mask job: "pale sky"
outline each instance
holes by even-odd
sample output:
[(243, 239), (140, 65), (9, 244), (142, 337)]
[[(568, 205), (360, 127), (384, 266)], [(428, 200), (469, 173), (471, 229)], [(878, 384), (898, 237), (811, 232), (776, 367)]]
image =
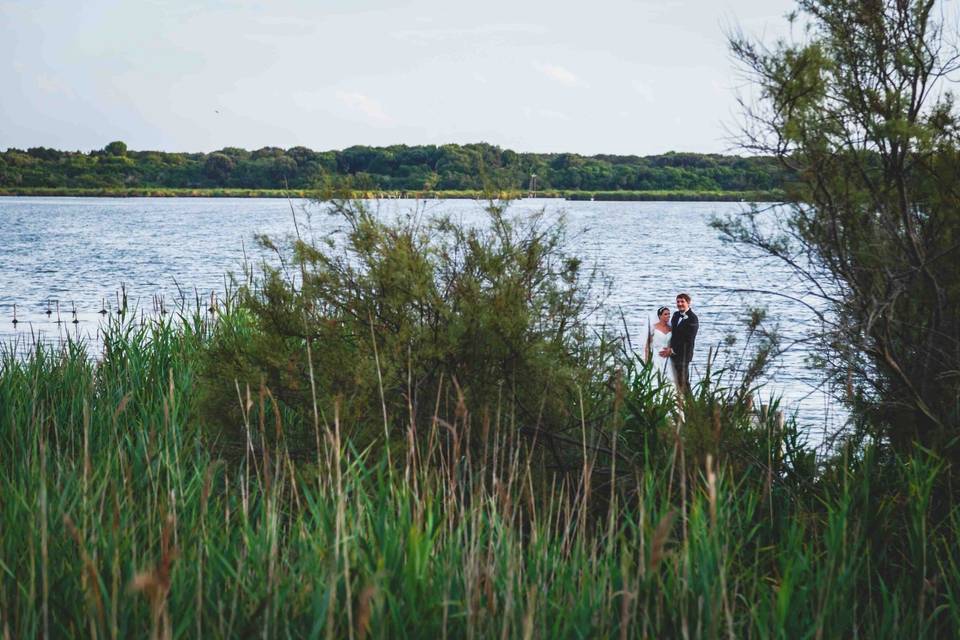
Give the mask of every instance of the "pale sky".
[(225, 147), (302, 146), (323, 150), (368, 145), (487, 142), (520, 151), (634, 154), (645, 155), (669, 151), (736, 152), (728, 131), (738, 120), (735, 96), (743, 82), (726, 48), (725, 32), (734, 26), (767, 41), (787, 33), (786, 15), (793, 0), (581, 0), (489, 0), (482, 2), (427, 0), (304, 0), (175, 2), (164, 0), (0, 0), (0, 148), (44, 146), (88, 151), (120, 139), (136, 150), (209, 151)]

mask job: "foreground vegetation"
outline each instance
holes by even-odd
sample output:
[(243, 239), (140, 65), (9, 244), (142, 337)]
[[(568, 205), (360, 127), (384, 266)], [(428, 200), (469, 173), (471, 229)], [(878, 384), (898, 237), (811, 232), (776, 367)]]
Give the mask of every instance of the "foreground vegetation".
[[(726, 413), (720, 423), (699, 422), (717, 408), (716, 390), (702, 390), (689, 409), (689, 423), (677, 433), (667, 420), (657, 430), (662, 439), (637, 456), (637, 420), (661, 407), (641, 369), (626, 379), (620, 415), (603, 426), (620, 453), (605, 451), (588, 425), (572, 436), (582, 453), (576, 470), (554, 470), (510, 414), (478, 416), (463, 406), (408, 427), (391, 451), (354, 448), (336, 405), (324, 407), (310, 455), (288, 444), (285, 422), (268, 388), (237, 388), (245, 444), (238, 450), (218, 447), (195, 418), (199, 358), (212, 329), (197, 323), (178, 329), (157, 323), (138, 330), (116, 327), (107, 335), (105, 358), (95, 366), (78, 347), (58, 354), (39, 347), (25, 362), (6, 358), (0, 377), (0, 491), (0, 626), (8, 637), (232, 637), (261, 634), (267, 637), (632, 637), (953, 637), (960, 631), (960, 515), (933, 498), (945, 471), (934, 455), (884, 461), (868, 450), (836, 459), (816, 478), (806, 474), (807, 455), (776, 425)], [(469, 446), (482, 433), (484, 446)]]
[(447, 219), (380, 221), (360, 204), (337, 200), (330, 207), (347, 222), (342, 238), (313, 244), (301, 223), (290, 245), (262, 238), (279, 256), (278, 265), (248, 274), (218, 310), (136, 325), (121, 318), (106, 328), (101, 359), (92, 362), (80, 344), (57, 352), (39, 345), (26, 359), (7, 354), (0, 370), (0, 628), (9, 637), (633, 637), (946, 637), (960, 633), (960, 513), (952, 501), (954, 471), (932, 451), (898, 456), (881, 440), (851, 444), (818, 461), (792, 423), (777, 421), (775, 407), (752, 411), (756, 376), (774, 347), (756, 313), (737, 361), (710, 355), (702, 382), (682, 410), (620, 338), (588, 324), (591, 284), (603, 284), (563, 250), (563, 226), (540, 217), (516, 218), (491, 205), (489, 226), (468, 229)]
[(0, 189), (141, 189), (158, 190), (187, 189), (311, 189), (324, 180), (349, 178), (368, 191), (671, 191), (720, 192), (767, 191), (783, 188), (786, 173), (770, 158), (726, 156), (711, 154), (677, 153), (643, 157), (635, 156), (520, 153), (485, 143), (378, 147), (356, 146), (336, 151), (314, 151), (301, 146), (288, 149), (268, 147), (252, 151), (231, 147), (207, 154), (128, 150), (123, 142), (112, 142), (103, 149), (85, 153), (44, 148), (8, 149), (0, 154)]

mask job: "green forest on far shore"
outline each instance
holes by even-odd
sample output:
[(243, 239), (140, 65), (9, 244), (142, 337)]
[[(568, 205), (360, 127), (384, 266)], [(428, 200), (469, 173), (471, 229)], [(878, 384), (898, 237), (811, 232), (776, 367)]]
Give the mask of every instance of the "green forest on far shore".
[(354, 146), (342, 150), (316, 151), (300, 146), (288, 149), (266, 147), (253, 151), (232, 147), (209, 153), (190, 153), (129, 150), (126, 144), (116, 140), (101, 150), (85, 152), (36, 147), (24, 150), (12, 148), (0, 153), (0, 195), (265, 195), (251, 190), (309, 190), (328, 179), (349, 177), (356, 190), (374, 192), (425, 192), (447, 196), (480, 191), (527, 192), (566, 197), (578, 192), (599, 199), (689, 199), (697, 194), (712, 194), (709, 199), (768, 199), (782, 189), (786, 177), (774, 158), (673, 152), (655, 156), (636, 156), (521, 153), (486, 143), (380, 147)]

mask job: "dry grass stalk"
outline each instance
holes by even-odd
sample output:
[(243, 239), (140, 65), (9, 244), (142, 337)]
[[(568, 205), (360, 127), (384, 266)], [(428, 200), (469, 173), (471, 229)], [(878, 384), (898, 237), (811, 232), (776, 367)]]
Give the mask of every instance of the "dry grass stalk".
[(174, 561), (178, 555), (178, 551), (171, 543), (174, 521), (172, 516), (168, 514), (161, 538), (161, 558), (152, 570), (139, 572), (131, 581), (131, 590), (141, 593), (147, 598), (151, 611), (151, 625), (150, 640), (172, 640), (173, 634), (172, 623), (168, 608), (168, 597), (171, 585), (171, 574)]
[(523, 640), (529, 640), (533, 637), (534, 625), (536, 608), (537, 588), (534, 584), (528, 588), (527, 595), (527, 606), (523, 621)]
[(647, 569), (648, 573), (654, 573), (665, 555), (665, 550), (676, 514), (676, 510), (672, 509), (660, 520), (655, 530), (651, 542), (651, 551)]
[(629, 636), (629, 631), (631, 612), (631, 602), (635, 596), (631, 591), (623, 590), (614, 595), (620, 595), (620, 625), (619, 636), (620, 640), (627, 640)]
[(715, 529), (717, 525), (717, 478), (713, 463), (713, 456), (708, 453), (705, 462), (710, 516), (711, 524)]
[(368, 583), (362, 590), (359, 595), (355, 617), (355, 633), (358, 640), (366, 640), (371, 628), (371, 620), (373, 599), (377, 592), (376, 586)]

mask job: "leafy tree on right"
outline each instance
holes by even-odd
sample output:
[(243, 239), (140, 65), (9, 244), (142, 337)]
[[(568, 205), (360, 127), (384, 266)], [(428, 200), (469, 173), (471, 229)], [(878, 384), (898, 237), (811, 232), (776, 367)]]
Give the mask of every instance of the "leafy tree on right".
[(909, 453), (918, 443), (957, 463), (960, 459), (960, 157), (957, 115), (947, 85), (958, 68), (956, 7), (931, 0), (800, 0), (790, 22), (803, 36), (766, 47), (737, 32), (730, 37), (730, 47), (751, 81), (754, 96), (740, 100), (745, 115), (740, 140), (751, 151), (776, 157), (794, 180), (787, 184), (787, 215), (773, 216), (759, 209), (715, 223), (730, 240), (747, 244), (790, 264), (803, 280), (808, 293), (821, 299), (818, 338), (824, 367), (851, 406), (859, 436), (871, 435), (897, 453)]

